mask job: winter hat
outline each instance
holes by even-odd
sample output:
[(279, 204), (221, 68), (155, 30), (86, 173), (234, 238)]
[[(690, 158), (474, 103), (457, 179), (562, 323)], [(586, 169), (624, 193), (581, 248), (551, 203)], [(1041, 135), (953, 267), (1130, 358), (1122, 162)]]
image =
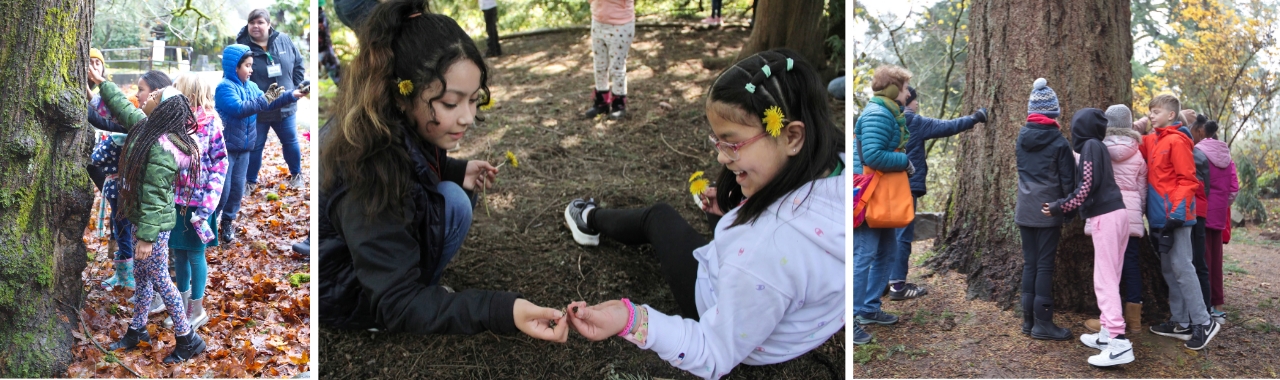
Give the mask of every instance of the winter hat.
[(1117, 104), (1109, 107), (1105, 112), (1105, 116), (1107, 120), (1107, 127), (1112, 128), (1133, 129), (1132, 113), (1127, 106), (1121, 104)]
[(914, 87), (908, 86), (907, 89), (909, 93), (909, 95), (904, 105), (908, 105), (912, 103), (917, 97), (917, 93)]
[(1041, 114), (1050, 118), (1056, 118), (1060, 116), (1059, 102), (1055, 91), (1051, 88), (1047, 86), (1047, 80), (1044, 78), (1039, 78), (1034, 81), (1033, 88), (1028, 101), (1028, 114)]
[(105, 64), (105, 59), (103, 55), (99, 50), (95, 48), (91, 48), (89, 54), (90, 59), (94, 58), (98, 59), (101, 61)]

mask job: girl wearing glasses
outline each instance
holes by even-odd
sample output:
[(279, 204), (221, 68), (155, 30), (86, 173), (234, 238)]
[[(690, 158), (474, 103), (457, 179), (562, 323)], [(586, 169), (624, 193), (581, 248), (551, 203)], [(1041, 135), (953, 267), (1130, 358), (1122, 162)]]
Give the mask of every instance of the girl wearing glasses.
[(707, 241), (667, 203), (636, 210), (598, 209), (594, 200), (574, 199), (565, 210), (566, 222), (578, 244), (598, 245), (601, 234), (625, 244), (651, 244), (679, 309), (670, 314), (625, 298), (591, 306), (581, 301), (570, 304), (569, 322), (580, 334), (594, 341), (617, 335), (656, 354), (673, 365), (703, 378), (720, 378), (740, 363), (761, 365), (785, 362), (819, 346), (844, 325), (845, 204), (846, 182), (842, 152), (842, 134), (835, 128), (819, 76), (795, 51), (773, 49), (745, 59), (720, 74), (712, 86), (705, 108), (722, 169), (714, 205), (727, 212), (715, 227), (715, 241)]

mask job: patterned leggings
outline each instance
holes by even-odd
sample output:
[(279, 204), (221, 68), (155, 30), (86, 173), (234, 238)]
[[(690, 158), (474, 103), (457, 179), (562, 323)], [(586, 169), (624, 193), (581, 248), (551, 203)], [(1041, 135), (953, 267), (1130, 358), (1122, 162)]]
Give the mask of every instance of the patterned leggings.
[(635, 32), (634, 21), (620, 25), (604, 24), (593, 20), (591, 32), (593, 51), (594, 75), (596, 90), (601, 91), (610, 90), (609, 81), (613, 81), (612, 94), (625, 96), (627, 92), (626, 67), (626, 60)]
[[(191, 329), (186, 319), (186, 314), (181, 301), (181, 295), (172, 281), (167, 270), (168, 262), (168, 242), (171, 231), (164, 231), (159, 233), (150, 256), (144, 260), (135, 260), (134, 274), (136, 278), (134, 313), (130, 327), (136, 330), (141, 330), (145, 328), (151, 303), (158, 287), (160, 297), (174, 322), (175, 335), (181, 336), (189, 334)], [(137, 227), (133, 226), (133, 231), (136, 240)]]

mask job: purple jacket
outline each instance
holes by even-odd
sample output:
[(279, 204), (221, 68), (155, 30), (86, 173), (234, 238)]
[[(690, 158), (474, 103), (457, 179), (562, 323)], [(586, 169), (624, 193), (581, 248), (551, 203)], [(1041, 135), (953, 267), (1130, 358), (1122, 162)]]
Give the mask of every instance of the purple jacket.
[(1206, 216), (1206, 228), (1218, 230), (1225, 229), (1230, 212), (1230, 206), (1234, 200), (1239, 190), (1239, 185), (1235, 165), (1230, 154), (1230, 149), (1226, 143), (1212, 138), (1206, 138), (1194, 146), (1208, 156), (1210, 173), (1207, 193), (1208, 207), (1208, 212)]

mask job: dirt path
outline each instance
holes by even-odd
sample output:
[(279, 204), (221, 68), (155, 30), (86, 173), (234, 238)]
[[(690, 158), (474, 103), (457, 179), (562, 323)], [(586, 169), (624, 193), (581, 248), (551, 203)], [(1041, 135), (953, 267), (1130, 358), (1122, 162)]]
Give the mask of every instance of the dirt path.
[[(575, 244), (563, 224), (563, 208), (572, 198), (590, 196), (602, 200), (605, 207), (642, 207), (663, 201), (673, 205), (704, 234), (712, 231), (687, 194), (686, 180), (693, 171), (716, 169), (704, 114), (704, 91), (718, 72), (702, 67), (702, 57), (735, 55), (749, 35), (737, 27), (715, 31), (663, 28), (638, 30), (629, 61), (629, 118), (618, 122), (582, 120), (578, 115), (590, 105), (590, 92), (593, 85), (589, 38), (586, 33), (563, 33), (504, 41), (504, 56), (491, 60), (491, 88), (498, 104), (474, 133), (469, 134), (456, 158), (499, 161), (507, 149), (519, 156), (520, 168), (502, 167), (497, 189), (488, 193), (485, 206), (476, 207), (475, 220), (461, 252), (446, 271), (443, 281), (457, 289), (497, 289), (517, 291), (533, 302), (553, 308), (577, 299), (594, 303), (625, 296), (667, 311), (677, 309), (648, 247), (625, 247), (611, 241), (588, 249)], [(404, 378), (691, 378), (655, 355), (616, 338), (592, 344), (574, 333), (563, 346), (522, 336), (430, 336), (321, 330), (321, 377), (337, 379)], [(845, 374), (843, 332), (813, 352), (785, 364), (760, 367), (740, 366), (731, 373), (730, 378), (829, 378)]]
[[(885, 310), (900, 316), (902, 321), (892, 326), (876, 326), (868, 329), (877, 339), (871, 344), (854, 348), (854, 378), (939, 377), (1027, 378), (1051, 377), (1086, 378), (1276, 378), (1280, 365), (1280, 327), (1280, 290), (1276, 282), (1280, 277), (1280, 245), (1273, 241), (1264, 241), (1249, 231), (1237, 230), (1235, 242), (1224, 247), (1224, 282), (1228, 322), (1206, 349), (1199, 352), (1185, 349), (1180, 341), (1143, 331), (1129, 336), (1134, 340), (1136, 361), (1116, 368), (1100, 369), (1087, 364), (1086, 357), (1098, 353), (1075, 340), (1058, 342), (1034, 340), (1021, 334), (1021, 317), (1013, 310), (1003, 311), (993, 302), (965, 300), (963, 277), (956, 274), (932, 275), (929, 270), (919, 267), (919, 253), (928, 251), (933, 242), (916, 242), (909, 281), (926, 286), (931, 294), (920, 299), (899, 302), (885, 301)], [(1081, 324), (1085, 319), (1097, 317), (1078, 313), (1058, 313), (1054, 323), (1071, 329), (1076, 336), (1087, 332)], [(1144, 328), (1152, 322), (1143, 320)]]

